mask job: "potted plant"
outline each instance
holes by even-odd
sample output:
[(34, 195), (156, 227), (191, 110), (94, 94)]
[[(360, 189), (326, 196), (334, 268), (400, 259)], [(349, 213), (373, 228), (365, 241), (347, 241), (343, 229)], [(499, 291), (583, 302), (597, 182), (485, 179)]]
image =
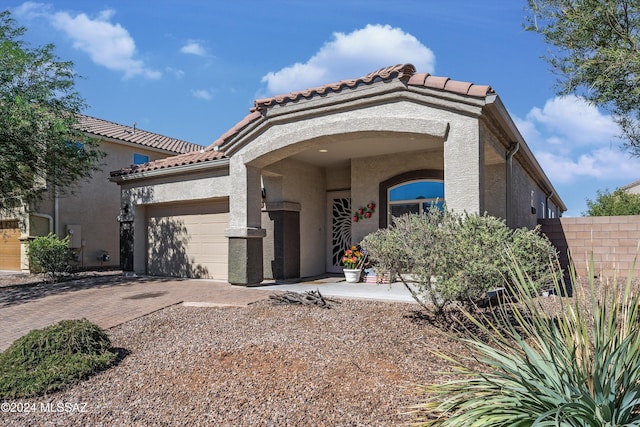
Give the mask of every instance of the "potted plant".
[(347, 283), (356, 283), (360, 281), (363, 266), (366, 260), (366, 253), (361, 249), (359, 245), (354, 245), (346, 250), (342, 258), (342, 263), (345, 267), (343, 270)]

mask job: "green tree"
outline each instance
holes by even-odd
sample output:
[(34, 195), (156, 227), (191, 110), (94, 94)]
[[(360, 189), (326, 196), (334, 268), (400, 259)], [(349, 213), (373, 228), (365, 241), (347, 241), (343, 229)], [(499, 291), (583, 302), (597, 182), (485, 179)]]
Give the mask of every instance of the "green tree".
[(603, 191), (597, 190), (597, 195), (596, 200), (586, 199), (588, 210), (582, 214), (585, 216), (608, 216), (631, 215), (640, 215), (640, 194), (633, 194), (618, 188), (611, 194), (608, 189)]
[(61, 61), (54, 53), (54, 46), (50, 44), (32, 49), (22, 38), (27, 29), (17, 26), (9, 11), (2, 11), (0, 15), (0, 177), (0, 211), (35, 201), (43, 197), (43, 189), (48, 188), (63, 194), (73, 191), (73, 184), (79, 180), (90, 176), (97, 168), (98, 161), (103, 155), (96, 143), (88, 139), (79, 131), (77, 114), (84, 106), (84, 101), (75, 88), (75, 74), (72, 63)]
[(557, 90), (558, 94), (574, 94), (611, 112), (622, 130), (621, 135), (626, 149), (635, 156), (640, 156), (640, 0), (527, 0), (529, 14), (526, 18), (526, 29), (541, 34), (546, 42), (555, 48), (544, 58), (559, 76)]

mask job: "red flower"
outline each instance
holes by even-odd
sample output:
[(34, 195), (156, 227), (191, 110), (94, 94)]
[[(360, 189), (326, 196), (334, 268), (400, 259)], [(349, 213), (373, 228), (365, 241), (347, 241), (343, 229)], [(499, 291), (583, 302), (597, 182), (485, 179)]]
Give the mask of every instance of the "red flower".
[(370, 211), (368, 211), (363, 215), (367, 218), (370, 218), (372, 214)]
[(353, 222), (358, 222), (359, 218), (356, 214), (352, 219), (353, 219)]

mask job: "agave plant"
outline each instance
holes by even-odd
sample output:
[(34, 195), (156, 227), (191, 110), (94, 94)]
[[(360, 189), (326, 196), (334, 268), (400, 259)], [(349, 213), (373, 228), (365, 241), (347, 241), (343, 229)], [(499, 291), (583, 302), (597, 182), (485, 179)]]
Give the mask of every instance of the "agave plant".
[[(513, 302), (504, 303), (490, 315), (466, 314), (467, 318), (489, 338), (462, 338), (475, 355), (471, 360), (440, 353), (441, 357), (453, 364), (457, 379), (444, 383), (420, 387), (427, 395), (425, 402), (416, 408), (419, 424), (428, 426), (640, 426), (640, 350), (639, 297), (630, 278), (620, 285), (616, 279), (601, 282), (591, 278), (583, 294), (569, 297), (563, 279), (555, 278), (556, 310), (551, 314), (527, 284), (528, 280), (514, 262)], [(576, 277), (572, 272), (570, 285), (579, 293)]]

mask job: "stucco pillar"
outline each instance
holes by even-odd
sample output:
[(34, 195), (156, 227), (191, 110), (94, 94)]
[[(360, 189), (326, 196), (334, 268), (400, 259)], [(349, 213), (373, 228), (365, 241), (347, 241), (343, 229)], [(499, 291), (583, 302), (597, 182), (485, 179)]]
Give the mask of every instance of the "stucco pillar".
[(484, 213), (484, 146), (479, 139), (479, 128), (477, 119), (470, 118), (452, 127), (448, 137), (444, 144), (444, 175), (445, 197), (448, 208), (460, 213), (464, 211), (471, 213)]
[(231, 191), (229, 200), (230, 204), (230, 223), (226, 233), (229, 240), (228, 265), (228, 282), (235, 285), (252, 285), (259, 284), (263, 279), (263, 239), (267, 233), (261, 227), (261, 178), (260, 169), (245, 165), (241, 156), (234, 156), (230, 162)]

